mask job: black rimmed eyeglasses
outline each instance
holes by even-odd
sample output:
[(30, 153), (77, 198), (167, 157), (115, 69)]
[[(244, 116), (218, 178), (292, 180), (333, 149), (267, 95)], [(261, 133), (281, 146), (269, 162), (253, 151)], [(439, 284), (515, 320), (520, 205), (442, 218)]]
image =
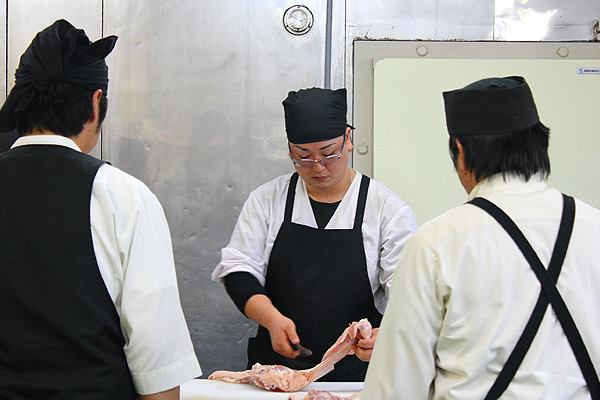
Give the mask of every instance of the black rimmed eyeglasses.
[[(336, 163), (342, 156), (345, 145), (346, 139), (346, 134), (344, 137), (339, 153), (323, 157), (319, 159), (304, 158), (298, 159), (291, 157), (291, 159), (294, 165), (300, 168), (308, 169), (312, 167), (317, 164), (321, 164), (324, 168)], [(288, 142), (288, 146), (291, 154), (291, 148)]]

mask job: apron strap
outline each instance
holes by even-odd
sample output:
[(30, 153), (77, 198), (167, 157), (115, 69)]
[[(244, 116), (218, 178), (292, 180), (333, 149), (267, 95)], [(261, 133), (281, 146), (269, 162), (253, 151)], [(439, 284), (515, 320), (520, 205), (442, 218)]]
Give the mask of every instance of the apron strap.
[(362, 175), (361, 183), (357, 205), (357, 209), (356, 211), (353, 230), (361, 230), (362, 226), (364, 215), (368, 190), (370, 182), (370, 178), (365, 175)]
[[(353, 230), (361, 229), (363, 221), (369, 185), (370, 183), (370, 178), (365, 175), (362, 175), (361, 183), (357, 205), (357, 207)], [(284, 222), (291, 222), (293, 208), (295, 195), (295, 190), (299, 176), (296, 172), (291, 176), (288, 189), (286, 203), (285, 207)]]
[[(502, 394), (512, 380), (529, 349), (544, 316), (549, 302), (544, 293), (541, 290), (537, 301), (531, 316), (521, 336), (517, 342), (514, 349), (507, 360), (497, 379), (488, 394), (488, 398), (497, 398)], [(573, 200), (569, 197), (570, 200), (564, 200), (561, 221), (556, 241), (548, 268), (547, 273), (554, 285), (557, 282), (564, 260), (570, 239), (573, 227), (575, 210)]]
[(498, 377), (485, 398), (487, 400), (499, 398), (509, 385), (526, 354), (538, 330), (546, 310), (549, 301), (553, 308), (576, 358), (593, 400), (600, 399), (600, 382), (584, 343), (568, 309), (558, 290), (555, 286), (565, 257), (573, 227), (575, 212), (575, 204), (573, 198), (563, 194), (563, 209), (559, 231), (548, 270), (545, 269), (539, 258), (523, 234), (513, 221), (496, 205), (484, 198), (475, 198), (469, 202), (490, 214), (508, 233), (524, 255), (542, 286), (536, 305), (526, 327)]
[(294, 172), (291, 177), (290, 180), (287, 195), (286, 203), (285, 207), (284, 222), (291, 222), (292, 213), (293, 209), (295, 195), (295, 191), (298, 179), (298, 173)]

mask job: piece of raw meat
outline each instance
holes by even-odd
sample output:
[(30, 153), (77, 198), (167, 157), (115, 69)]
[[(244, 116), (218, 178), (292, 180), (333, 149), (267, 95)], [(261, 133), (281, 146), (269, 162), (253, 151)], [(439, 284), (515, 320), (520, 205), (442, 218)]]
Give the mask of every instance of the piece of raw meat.
[(268, 390), (291, 392), (300, 390), (309, 384), (309, 376), (306, 370), (297, 371), (281, 365), (263, 365), (257, 363), (252, 366), (252, 369), (240, 372), (226, 371), (216, 371), (207, 378), (210, 380), (218, 380), (233, 383), (246, 383), (253, 384), (261, 388)]
[(326, 391), (312, 390), (307, 393), (299, 393), (291, 394), (288, 399), (291, 400), (360, 400), (360, 393), (356, 393), (349, 396), (339, 396)]
[(334, 365), (347, 355), (353, 354), (352, 345), (358, 341), (357, 335), (359, 332), (362, 338), (370, 338), (372, 334), (372, 327), (367, 319), (362, 319), (357, 322), (353, 322), (327, 351), (319, 364), (310, 369), (302, 370), (296, 370), (280, 365), (262, 365), (258, 363), (254, 364), (250, 370), (238, 372), (230, 371), (216, 371), (207, 378), (211, 380), (218, 380), (233, 383), (250, 383), (267, 390), (290, 392), (298, 391), (325, 375), (334, 369)]

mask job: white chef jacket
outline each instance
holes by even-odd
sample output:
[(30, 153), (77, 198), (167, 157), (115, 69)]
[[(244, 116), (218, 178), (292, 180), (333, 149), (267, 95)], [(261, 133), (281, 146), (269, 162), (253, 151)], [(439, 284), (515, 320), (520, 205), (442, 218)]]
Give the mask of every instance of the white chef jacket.
[[(180, 303), (171, 244), (170, 234), (163, 210), (157, 198), (141, 181), (110, 165), (104, 164), (98, 170), (92, 186), (90, 218), (93, 246), (100, 272), (111, 298), (120, 317), (120, 325), (125, 341), (124, 350), (137, 394), (150, 394), (173, 388), (202, 374), (189, 334)], [(12, 147), (27, 145), (59, 145), (82, 151), (71, 139), (56, 135), (36, 135), (20, 137)]]
[[(278, 177), (254, 190), (246, 201), (240, 214), (229, 244), (221, 250), (222, 258), (212, 275), (213, 280), (218, 281), (232, 272), (249, 272), (264, 286), (268, 263), (273, 245), (283, 221), (288, 188), (292, 173)], [(401, 251), (408, 237), (416, 228), (416, 222), (412, 210), (396, 194), (379, 182), (371, 179), (366, 202), (362, 231), (368, 274), (376, 308), (382, 313), (385, 309), (391, 277), (397, 263)], [(348, 190), (325, 229), (352, 229), (353, 227), (362, 175), (357, 172)], [(291, 222), (317, 228), (317, 224), (311, 206), (305, 183), (302, 179), (298, 179)]]
[[(461, 205), (424, 224), (407, 243), (393, 281), (393, 288), (365, 381), (363, 398), (367, 400), (482, 399), (488, 392), (524, 329), (542, 288), (525, 258), (505, 230), (486, 212), (473, 205)], [(596, 369), (600, 368), (600, 314), (598, 310), (600, 299), (600, 211), (576, 199), (576, 214), (573, 232), (557, 286), (582, 336)], [(585, 381), (561, 327), (549, 305), (538, 332), (514, 379), (503, 394), (502, 399), (590, 399)], [(516, 177), (503, 178), (497, 175), (478, 183), (468, 198), (483, 197), (493, 202), (513, 219), (547, 268), (552, 253), (562, 213), (562, 194), (537, 177), (528, 182)]]

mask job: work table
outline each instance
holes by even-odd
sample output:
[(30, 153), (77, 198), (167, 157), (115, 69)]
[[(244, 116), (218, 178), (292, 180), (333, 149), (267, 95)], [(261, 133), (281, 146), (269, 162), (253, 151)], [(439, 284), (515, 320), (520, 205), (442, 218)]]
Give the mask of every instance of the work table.
[[(277, 392), (272, 392), (264, 390), (250, 384), (239, 384), (203, 379), (196, 379), (181, 386), (181, 400), (287, 400), (291, 393)], [(314, 382), (306, 387), (302, 392), (307, 392), (310, 390), (325, 390), (339, 395), (348, 396), (361, 391), (363, 386), (363, 382)]]

